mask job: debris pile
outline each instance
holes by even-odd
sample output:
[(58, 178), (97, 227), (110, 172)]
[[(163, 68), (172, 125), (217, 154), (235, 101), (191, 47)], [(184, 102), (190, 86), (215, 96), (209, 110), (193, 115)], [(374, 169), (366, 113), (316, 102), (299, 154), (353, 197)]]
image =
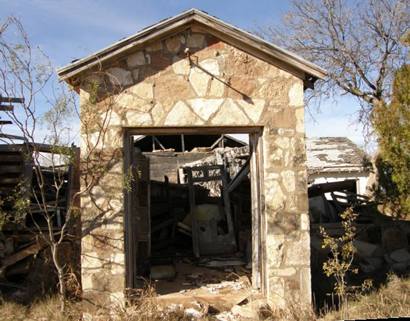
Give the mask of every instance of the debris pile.
[(354, 241), (355, 251), (355, 259), (353, 263), (363, 275), (378, 277), (390, 271), (400, 274), (410, 272), (410, 249), (409, 245), (410, 235), (410, 222), (406, 221), (395, 220), (378, 212), (376, 203), (372, 202), (366, 196), (355, 194), (348, 190), (352, 182), (347, 181), (314, 185), (309, 188), (309, 206), (311, 225), (311, 243), (314, 260), (318, 257), (325, 258), (328, 250), (323, 248), (319, 228), (323, 226), (330, 236), (341, 236), (344, 232), (340, 215), (347, 207), (352, 207), (358, 216), (355, 222), (356, 232), (356, 237)]

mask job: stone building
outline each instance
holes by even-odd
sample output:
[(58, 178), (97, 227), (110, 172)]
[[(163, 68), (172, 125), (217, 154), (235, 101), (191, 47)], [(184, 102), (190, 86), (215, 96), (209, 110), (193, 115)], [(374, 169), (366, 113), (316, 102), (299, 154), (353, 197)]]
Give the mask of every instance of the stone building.
[[(82, 283), (84, 296), (109, 302), (122, 301), (127, 289), (139, 287), (138, 275), (143, 274), (144, 265), (150, 258), (150, 208), (148, 198), (149, 181), (145, 164), (132, 148), (135, 135), (190, 135), (241, 133), (249, 134), (250, 146), (251, 205), (252, 283), (273, 305), (285, 306), (288, 298), (307, 304), (311, 303), (310, 255), (303, 97), (305, 88), (312, 88), (316, 80), (324, 77), (325, 72), (317, 66), (291, 53), (196, 9), (192, 9), (153, 25), (92, 55), (75, 61), (58, 71), (59, 77), (75, 88), (80, 95), (82, 132), (81, 152), (84, 157), (90, 149), (103, 152), (98, 157), (110, 157), (110, 165), (89, 193), (81, 198), (81, 213), (84, 235), (82, 241)], [(135, 176), (129, 187), (126, 179), (129, 168)], [(106, 124), (105, 138), (101, 140), (101, 130)]]

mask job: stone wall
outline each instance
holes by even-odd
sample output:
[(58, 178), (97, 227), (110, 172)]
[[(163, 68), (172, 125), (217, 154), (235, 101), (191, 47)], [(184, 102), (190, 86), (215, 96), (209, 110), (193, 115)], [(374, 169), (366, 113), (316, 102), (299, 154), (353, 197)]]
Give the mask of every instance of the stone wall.
[[(103, 73), (97, 72), (83, 80), (81, 88), (82, 116), (102, 121), (109, 118), (110, 123), (107, 140), (99, 144), (106, 151), (114, 152), (122, 150), (123, 127), (244, 126), (254, 125), (263, 126), (263, 175), (262, 189), (266, 232), (266, 246), (261, 247), (266, 250), (267, 292), (269, 299), (276, 305), (284, 305), (289, 296), (306, 303), (310, 303), (310, 271), (309, 224), (307, 202), (307, 183), (305, 163), (303, 90), (303, 81), (294, 75), (254, 57), (210, 35), (193, 28), (169, 38), (147, 45), (144, 49), (128, 54), (103, 68)], [(87, 234), (83, 239), (82, 278), (85, 295), (98, 295), (113, 301), (122, 298), (125, 280), (124, 252), (122, 154), (119, 154), (113, 167), (92, 191), (93, 197), (84, 197), (82, 201), (83, 224)], [(119, 93), (111, 94), (103, 93), (98, 100), (90, 105), (90, 83), (105, 83), (110, 82), (110, 90), (121, 88)], [(98, 126), (94, 132), (88, 133), (88, 140), (96, 143), (98, 139)], [(108, 110), (102, 106), (109, 99), (113, 99), (113, 110)], [(189, 48), (190, 58), (185, 54), (185, 48)]]

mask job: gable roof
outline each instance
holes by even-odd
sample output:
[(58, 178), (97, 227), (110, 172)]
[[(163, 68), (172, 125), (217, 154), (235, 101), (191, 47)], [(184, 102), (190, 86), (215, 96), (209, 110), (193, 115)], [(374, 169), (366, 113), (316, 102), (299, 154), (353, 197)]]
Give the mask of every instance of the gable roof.
[(89, 68), (99, 64), (116, 56), (132, 48), (145, 46), (144, 44), (173, 33), (193, 23), (201, 24), (221, 35), (225, 35), (230, 39), (245, 46), (254, 52), (289, 65), (305, 74), (305, 78), (311, 85), (316, 80), (324, 77), (326, 73), (322, 68), (284, 49), (279, 47), (241, 29), (227, 23), (202, 11), (195, 9), (191, 9), (176, 16), (163, 20), (113, 44), (103, 49), (88, 56), (75, 61), (57, 70), (60, 79), (67, 80), (79, 74)]
[(359, 148), (359, 147), (346, 137), (320, 137), (316, 138), (307, 138), (306, 143), (307, 165), (309, 175), (310, 174), (315, 174), (327, 172), (361, 172), (365, 171), (364, 161), (366, 158), (365, 152)]

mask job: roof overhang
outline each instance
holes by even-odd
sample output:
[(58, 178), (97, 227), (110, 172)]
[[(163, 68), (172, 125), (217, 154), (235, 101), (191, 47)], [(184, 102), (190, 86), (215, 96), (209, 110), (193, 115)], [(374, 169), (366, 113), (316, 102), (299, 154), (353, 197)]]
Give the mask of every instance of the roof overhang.
[(102, 64), (116, 56), (125, 55), (128, 51), (142, 48), (149, 43), (154, 41), (179, 32), (194, 24), (205, 27), (207, 31), (230, 44), (237, 45), (242, 49), (255, 56), (273, 64), (278, 64), (285, 69), (287, 67), (300, 73), (305, 82), (305, 87), (311, 87), (317, 79), (323, 79), (326, 75), (326, 71), (314, 64), (286, 50), (264, 40), (248, 32), (226, 23), (219, 19), (197, 9), (191, 9), (176, 16), (163, 20), (158, 23), (146, 28), (131, 36), (123, 39), (101, 50), (81, 59), (75, 61), (70, 64), (58, 69), (57, 72), (60, 79), (71, 83), (70, 79), (74, 78), (86, 70)]

